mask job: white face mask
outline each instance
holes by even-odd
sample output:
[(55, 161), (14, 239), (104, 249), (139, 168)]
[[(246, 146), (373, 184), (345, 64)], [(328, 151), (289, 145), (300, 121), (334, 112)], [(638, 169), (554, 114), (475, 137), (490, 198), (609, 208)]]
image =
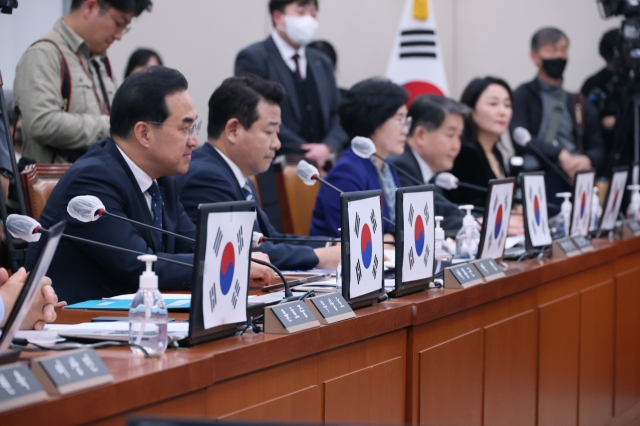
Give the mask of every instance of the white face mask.
[(301, 17), (284, 15), (284, 19), (286, 24), (286, 34), (293, 43), (301, 46), (305, 46), (312, 42), (319, 25), (317, 20), (309, 14)]

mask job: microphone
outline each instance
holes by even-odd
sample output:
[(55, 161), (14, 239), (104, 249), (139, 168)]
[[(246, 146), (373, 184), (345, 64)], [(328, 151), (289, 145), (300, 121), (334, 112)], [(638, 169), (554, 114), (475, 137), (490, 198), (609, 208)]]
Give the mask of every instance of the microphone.
[[(320, 177), (317, 168), (313, 166), (304, 160), (302, 160), (298, 163), (297, 170), (298, 175), (305, 184), (311, 186), (315, 185), (315, 181), (319, 181), (331, 188), (340, 194), (343, 194), (344, 192), (335, 186), (331, 184), (324, 179)], [(389, 219), (383, 216), (383, 220), (395, 227), (395, 223)]]
[[(43, 228), (39, 222), (28, 216), (13, 214), (7, 217), (6, 226), (7, 231), (14, 237), (30, 242), (34, 242), (39, 241), (41, 234), (50, 232), (45, 228)], [(62, 237), (70, 240), (128, 253), (137, 255), (147, 255), (150, 254), (120, 247), (94, 241), (62, 233)], [(192, 268), (194, 265), (161, 257), (158, 257), (158, 260), (182, 266)]]
[(569, 185), (572, 187), (574, 186), (573, 182), (570, 179), (559, 167), (543, 154), (540, 150), (536, 145), (531, 143), (531, 135), (529, 131), (523, 127), (517, 127), (513, 132), (513, 140), (519, 145), (523, 147), (530, 147), (536, 154), (539, 157), (553, 170)]
[(457, 189), (459, 186), (483, 192), (488, 192), (488, 188), (463, 182), (460, 182), (458, 178), (452, 174), (447, 172), (442, 172), (437, 175), (435, 180), (435, 184), (440, 187), (444, 189), (449, 190)]
[[(306, 242), (329, 243), (341, 243), (341, 238), (320, 237), (312, 238), (308, 237), (300, 238), (284, 238), (286, 237), (278, 238), (266, 237), (261, 233), (257, 232), (253, 232), (252, 241), (252, 247), (258, 247), (264, 242)], [(385, 244), (394, 244), (394, 242), (390, 241), (385, 241)]]
[(194, 239), (187, 237), (159, 228), (137, 221), (108, 212), (99, 198), (91, 195), (77, 196), (70, 200), (67, 207), (67, 211), (70, 216), (79, 221), (86, 223), (98, 220), (103, 216), (107, 216), (119, 219), (133, 224), (142, 227), (166, 234), (182, 240), (195, 243)]

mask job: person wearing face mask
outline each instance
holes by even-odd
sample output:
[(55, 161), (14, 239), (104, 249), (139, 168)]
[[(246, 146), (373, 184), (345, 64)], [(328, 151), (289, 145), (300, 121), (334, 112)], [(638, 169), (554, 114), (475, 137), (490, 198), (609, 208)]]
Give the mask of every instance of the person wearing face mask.
[(274, 28), (271, 35), (265, 40), (248, 47), (240, 52), (236, 58), (235, 76), (251, 73), (283, 85), (288, 95), (282, 103), (282, 124), (278, 135), (282, 144), (277, 154), (304, 154), (305, 158), (313, 162), (321, 169), (333, 153), (339, 152), (347, 138), (339, 123), (338, 110), (340, 94), (336, 84), (332, 62), (325, 54), (315, 49), (305, 48), (312, 42), (318, 27), (317, 15), (318, 7), (318, 0), (270, 0), (269, 7)]
[(129, 29), (131, 20), (146, 10), (151, 10), (151, 0), (72, 0), (69, 13), (55, 23), (53, 29), (31, 45), (22, 56), (17, 66), (14, 87), (16, 103), (21, 110), (23, 126), (23, 144), (22, 155), (39, 163), (72, 162), (85, 152), (94, 142), (109, 136), (109, 123), (110, 105), (116, 90), (116, 86), (106, 52), (113, 42), (120, 39)]
[[(378, 156), (386, 158), (392, 154), (399, 155), (403, 153), (411, 121), (408, 117), (406, 104), (408, 97), (406, 90), (387, 79), (379, 78), (371, 78), (358, 83), (348, 91), (339, 108), (341, 122), (350, 139), (360, 136), (370, 138), (375, 145)], [(400, 183), (396, 171), (377, 157), (365, 158), (358, 157), (350, 147), (341, 157), (326, 177), (327, 181), (345, 192), (351, 192), (382, 189), (383, 194), (382, 215), (395, 223), (395, 192)], [(319, 191), (312, 217), (310, 235), (326, 235), (336, 237), (340, 237), (341, 217), (340, 194), (323, 184)], [(384, 221), (384, 234), (393, 234), (396, 228)], [(393, 239), (393, 235), (386, 235), (385, 240)]]
[[(514, 92), (513, 120), (510, 127), (512, 131), (519, 127), (525, 127), (532, 136), (531, 142), (548, 158), (559, 165), (561, 169), (570, 179), (574, 179), (576, 172), (598, 167), (604, 158), (604, 144), (600, 128), (600, 122), (597, 110), (591, 102), (581, 94), (569, 94), (563, 87), (563, 76), (568, 60), (569, 39), (561, 30), (554, 28), (543, 28), (534, 34), (531, 43), (531, 58), (538, 69), (537, 77), (532, 81), (521, 86)], [(571, 186), (553, 170), (537, 159), (534, 150), (517, 146), (515, 151), (531, 159), (536, 166), (531, 168), (545, 171), (547, 195), (549, 203), (559, 205), (563, 201), (554, 195), (560, 192), (571, 191)]]

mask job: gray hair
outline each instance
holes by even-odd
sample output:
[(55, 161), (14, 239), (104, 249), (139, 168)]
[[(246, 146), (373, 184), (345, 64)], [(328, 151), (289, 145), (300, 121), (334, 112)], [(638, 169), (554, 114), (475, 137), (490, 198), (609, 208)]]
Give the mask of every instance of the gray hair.
[(452, 99), (436, 95), (424, 95), (416, 98), (413, 102), (409, 110), (408, 114), (412, 119), (412, 124), (409, 135), (413, 135), (416, 127), (421, 126), (425, 128), (428, 132), (432, 132), (438, 129), (444, 121), (447, 115), (451, 114), (458, 115), (465, 119), (470, 115), (471, 109), (465, 105)]
[(551, 44), (555, 44), (563, 39), (569, 40), (566, 34), (561, 30), (557, 28), (551, 27), (547, 27), (539, 30), (534, 34), (531, 40), (531, 50), (535, 51), (537, 52), (542, 46)]

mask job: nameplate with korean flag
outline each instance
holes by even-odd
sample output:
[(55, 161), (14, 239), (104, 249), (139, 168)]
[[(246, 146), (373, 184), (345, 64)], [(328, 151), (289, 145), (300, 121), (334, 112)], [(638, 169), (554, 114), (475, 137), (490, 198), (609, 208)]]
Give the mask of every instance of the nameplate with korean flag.
[(435, 226), (434, 221), (434, 199), (432, 190), (422, 192), (410, 192), (403, 195), (404, 235), (402, 253), (402, 264), (401, 277), (402, 283), (412, 282), (432, 278), (433, 272), (435, 238), (434, 233)]
[(545, 177), (543, 172), (535, 172), (522, 174), (523, 184), (523, 189), (525, 233), (525, 244), (527, 249), (531, 249), (549, 246), (553, 243), (549, 225), (547, 209), (547, 203), (545, 185)]
[(485, 209), (478, 253), (478, 258), (491, 258), (498, 259), (503, 257), (511, 213), (513, 195), (515, 188), (515, 178), (505, 178), (507, 179), (491, 180), (487, 200), (487, 204)]
[(34, 375), (50, 395), (65, 395), (85, 389), (112, 382), (113, 378), (110, 372), (101, 359), (93, 349), (81, 349), (72, 351), (59, 353), (33, 359), (31, 364), (31, 368)]
[[(22, 363), (18, 362), (0, 366), (0, 412), (6, 411), (33, 404), (48, 399), (48, 395), (26, 365)], [(25, 424), (30, 423), (25, 418)]]
[(254, 221), (256, 216), (255, 212), (238, 211), (231, 213), (227, 212), (209, 213), (207, 220), (207, 242), (205, 251), (202, 296), (202, 304), (204, 328), (208, 330), (215, 327), (231, 324), (245, 322), (246, 318), (249, 278), (249, 269), (251, 242)]
[(595, 171), (581, 171), (576, 173), (574, 193), (573, 200), (574, 200), (571, 224), (571, 231), (570, 236), (574, 237), (579, 236), (585, 237), (589, 234), (592, 195), (595, 182)]
[(487, 282), (498, 278), (505, 277), (505, 273), (502, 269), (493, 258), (488, 258), (471, 262), (476, 268)]
[(264, 313), (264, 332), (267, 334), (290, 334), (301, 331), (320, 326), (320, 324), (313, 313), (303, 301), (295, 301), (287, 303), (266, 307)]
[(321, 324), (329, 324), (341, 321), (355, 317), (355, 314), (352, 309), (341, 294), (337, 293), (333, 293), (305, 299), (305, 302), (318, 319)]
[(457, 265), (445, 269), (444, 276), (444, 287), (451, 289), (464, 289), (469, 288), (484, 282), (483, 277), (473, 264), (467, 263)]

